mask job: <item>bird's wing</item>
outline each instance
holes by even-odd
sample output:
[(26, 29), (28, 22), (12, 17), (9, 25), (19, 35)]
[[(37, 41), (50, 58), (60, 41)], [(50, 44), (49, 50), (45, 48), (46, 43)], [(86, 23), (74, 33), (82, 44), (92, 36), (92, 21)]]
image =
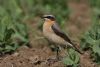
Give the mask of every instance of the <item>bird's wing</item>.
[(60, 36), (62, 38), (66, 41), (70, 43), (72, 45), (69, 45), (81, 54), (84, 54), (74, 45), (76, 44), (73, 44), (67, 35), (63, 32), (61, 30), (58, 25), (58, 23), (57, 25), (56, 23), (52, 25), (52, 28), (56, 35)]
[(52, 25), (52, 28), (56, 35), (60, 36), (62, 38), (66, 41), (70, 43), (71, 45), (72, 43), (68, 36), (63, 32), (61, 30), (57, 23), (56, 23)]

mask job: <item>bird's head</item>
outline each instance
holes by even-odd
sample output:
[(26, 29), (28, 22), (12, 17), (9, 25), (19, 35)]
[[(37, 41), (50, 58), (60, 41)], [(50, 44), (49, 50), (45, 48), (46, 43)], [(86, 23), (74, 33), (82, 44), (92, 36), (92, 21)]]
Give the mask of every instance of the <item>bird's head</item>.
[(55, 21), (55, 16), (51, 15), (44, 15), (42, 18), (46, 21)]

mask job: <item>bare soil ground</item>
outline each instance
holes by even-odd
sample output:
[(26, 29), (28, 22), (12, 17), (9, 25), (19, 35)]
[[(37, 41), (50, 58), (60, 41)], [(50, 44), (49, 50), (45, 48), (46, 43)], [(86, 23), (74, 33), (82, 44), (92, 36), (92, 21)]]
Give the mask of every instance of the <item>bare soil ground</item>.
[[(27, 22), (27, 26), (29, 27), (29, 32), (30, 44), (32, 47), (33, 48), (29, 48), (25, 46), (20, 47), (16, 52), (10, 55), (6, 55), (2, 57), (0, 57), (0, 67), (64, 67), (64, 63), (63, 65), (62, 61), (55, 61), (53, 62), (48, 59), (53, 58), (57, 57), (56, 56), (56, 53), (51, 50), (47, 44), (49, 43), (44, 39), (37, 39), (42, 36), (42, 35), (41, 31), (37, 31), (38, 29), (36, 28), (39, 23), (37, 23), (38, 18), (34, 18), (36, 19), (33, 21), (31, 20)], [(68, 32), (70, 32), (69, 35), (74, 42), (75, 40), (78, 45), (80, 43), (79, 39), (82, 33), (87, 30), (89, 26), (91, 21), (90, 20), (90, 9), (89, 5), (86, 0), (81, 0), (80, 2), (70, 1), (68, 5), (72, 12), (71, 12), (70, 16), (69, 21), (66, 21), (69, 23), (66, 23), (66, 27), (65, 27)], [(80, 66), (83, 67), (99, 67), (94, 63), (93, 63), (91, 58), (90, 57), (89, 51), (87, 51), (82, 55), (80, 55), (81, 60), (80, 61)], [(64, 55), (63, 52), (62, 55)]]

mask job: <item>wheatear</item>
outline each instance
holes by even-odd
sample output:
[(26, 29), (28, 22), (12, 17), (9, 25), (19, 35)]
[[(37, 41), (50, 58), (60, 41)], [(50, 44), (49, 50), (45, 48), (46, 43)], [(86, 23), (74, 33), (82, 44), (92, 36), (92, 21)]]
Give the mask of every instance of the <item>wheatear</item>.
[[(72, 42), (67, 35), (63, 32), (61, 30), (57, 24), (55, 17), (52, 15), (45, 15), (41, 18), (44, 18), (43, 31), (44, 36), (50, 41), (56, 44), (56, 46), (60, 46), (61, 45), (62, 46), (63, 45), (67, 47), (68, 46), (72, 48), (81, 54), (83, 53), (76, 47), (74, 43), (72, 43)], [(57, 53), (58, 55), (58, 50)]]

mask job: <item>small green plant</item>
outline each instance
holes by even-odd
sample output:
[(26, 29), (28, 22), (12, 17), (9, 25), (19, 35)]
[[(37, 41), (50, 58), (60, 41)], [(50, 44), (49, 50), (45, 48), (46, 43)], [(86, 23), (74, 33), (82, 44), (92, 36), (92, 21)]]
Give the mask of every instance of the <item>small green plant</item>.
[(78, 67), (79, 65), (79, 59), (80, 61), (79, 55), (76, 51), (72, 49), (68, 49), (68, 55), (67, 55), (65, 59), (64, 57), (63, 63), (68, 66), (73, 67)]
[[(21, 11), (17, 10), (19, 9), (17, 4), (16, 4), (15, 0), (10, 0), (12, 1), (8, 1), (7, 4), (5, 4), (6, 2), (3, 1), (1, 5), (0, 6), (0, 54), (3, 54), (15, 51), (17, 48), (23, 44), (27, 44), (28, 42), (28, 38), (25, 24), (21, 23), (20, 18)], [(11, 5), (13, 6), (10, 6)]]
[(90, 0), (90, 4), (92, 7), (92, 11), (93, 9), (92, 13), (91, 17), (92, 15), (92, 24), (91, 29), (87, 31), (81, 40), (81, 45), (82, 49), (87, 49), (91, 51), (91, 55), (94, 59), (94, 63), (95, 62), (98, 64), (100, 64), (100, 3), (99, 5), (100, 1), (100, 0)]
[[(86, 32), (85, 36), (81, 39), (81, 45), (82, 49), (89, 49), (93, 52), (91, 54), (95, 59), (95, 63), (96, 61), (99, 65), (100, 63), (100, 21), (96, 22), (93, 24), (93, 25), (92, 29), (87, 32)], [(97, 20), (98, 20), (98, 19), (97, 18)]]
[(82, 49), (90, 49), (92, 53), (91, 54), (94, 59), (95, 57), (95, 60), (94, 61), (98, 64), (100, 64), (100, 17), (99, 19), (97, 12), (93, 17), (93, 24), (91, 28), (88, 32), (86, 32), (84, 36), (81, 40), (81, 45)]

